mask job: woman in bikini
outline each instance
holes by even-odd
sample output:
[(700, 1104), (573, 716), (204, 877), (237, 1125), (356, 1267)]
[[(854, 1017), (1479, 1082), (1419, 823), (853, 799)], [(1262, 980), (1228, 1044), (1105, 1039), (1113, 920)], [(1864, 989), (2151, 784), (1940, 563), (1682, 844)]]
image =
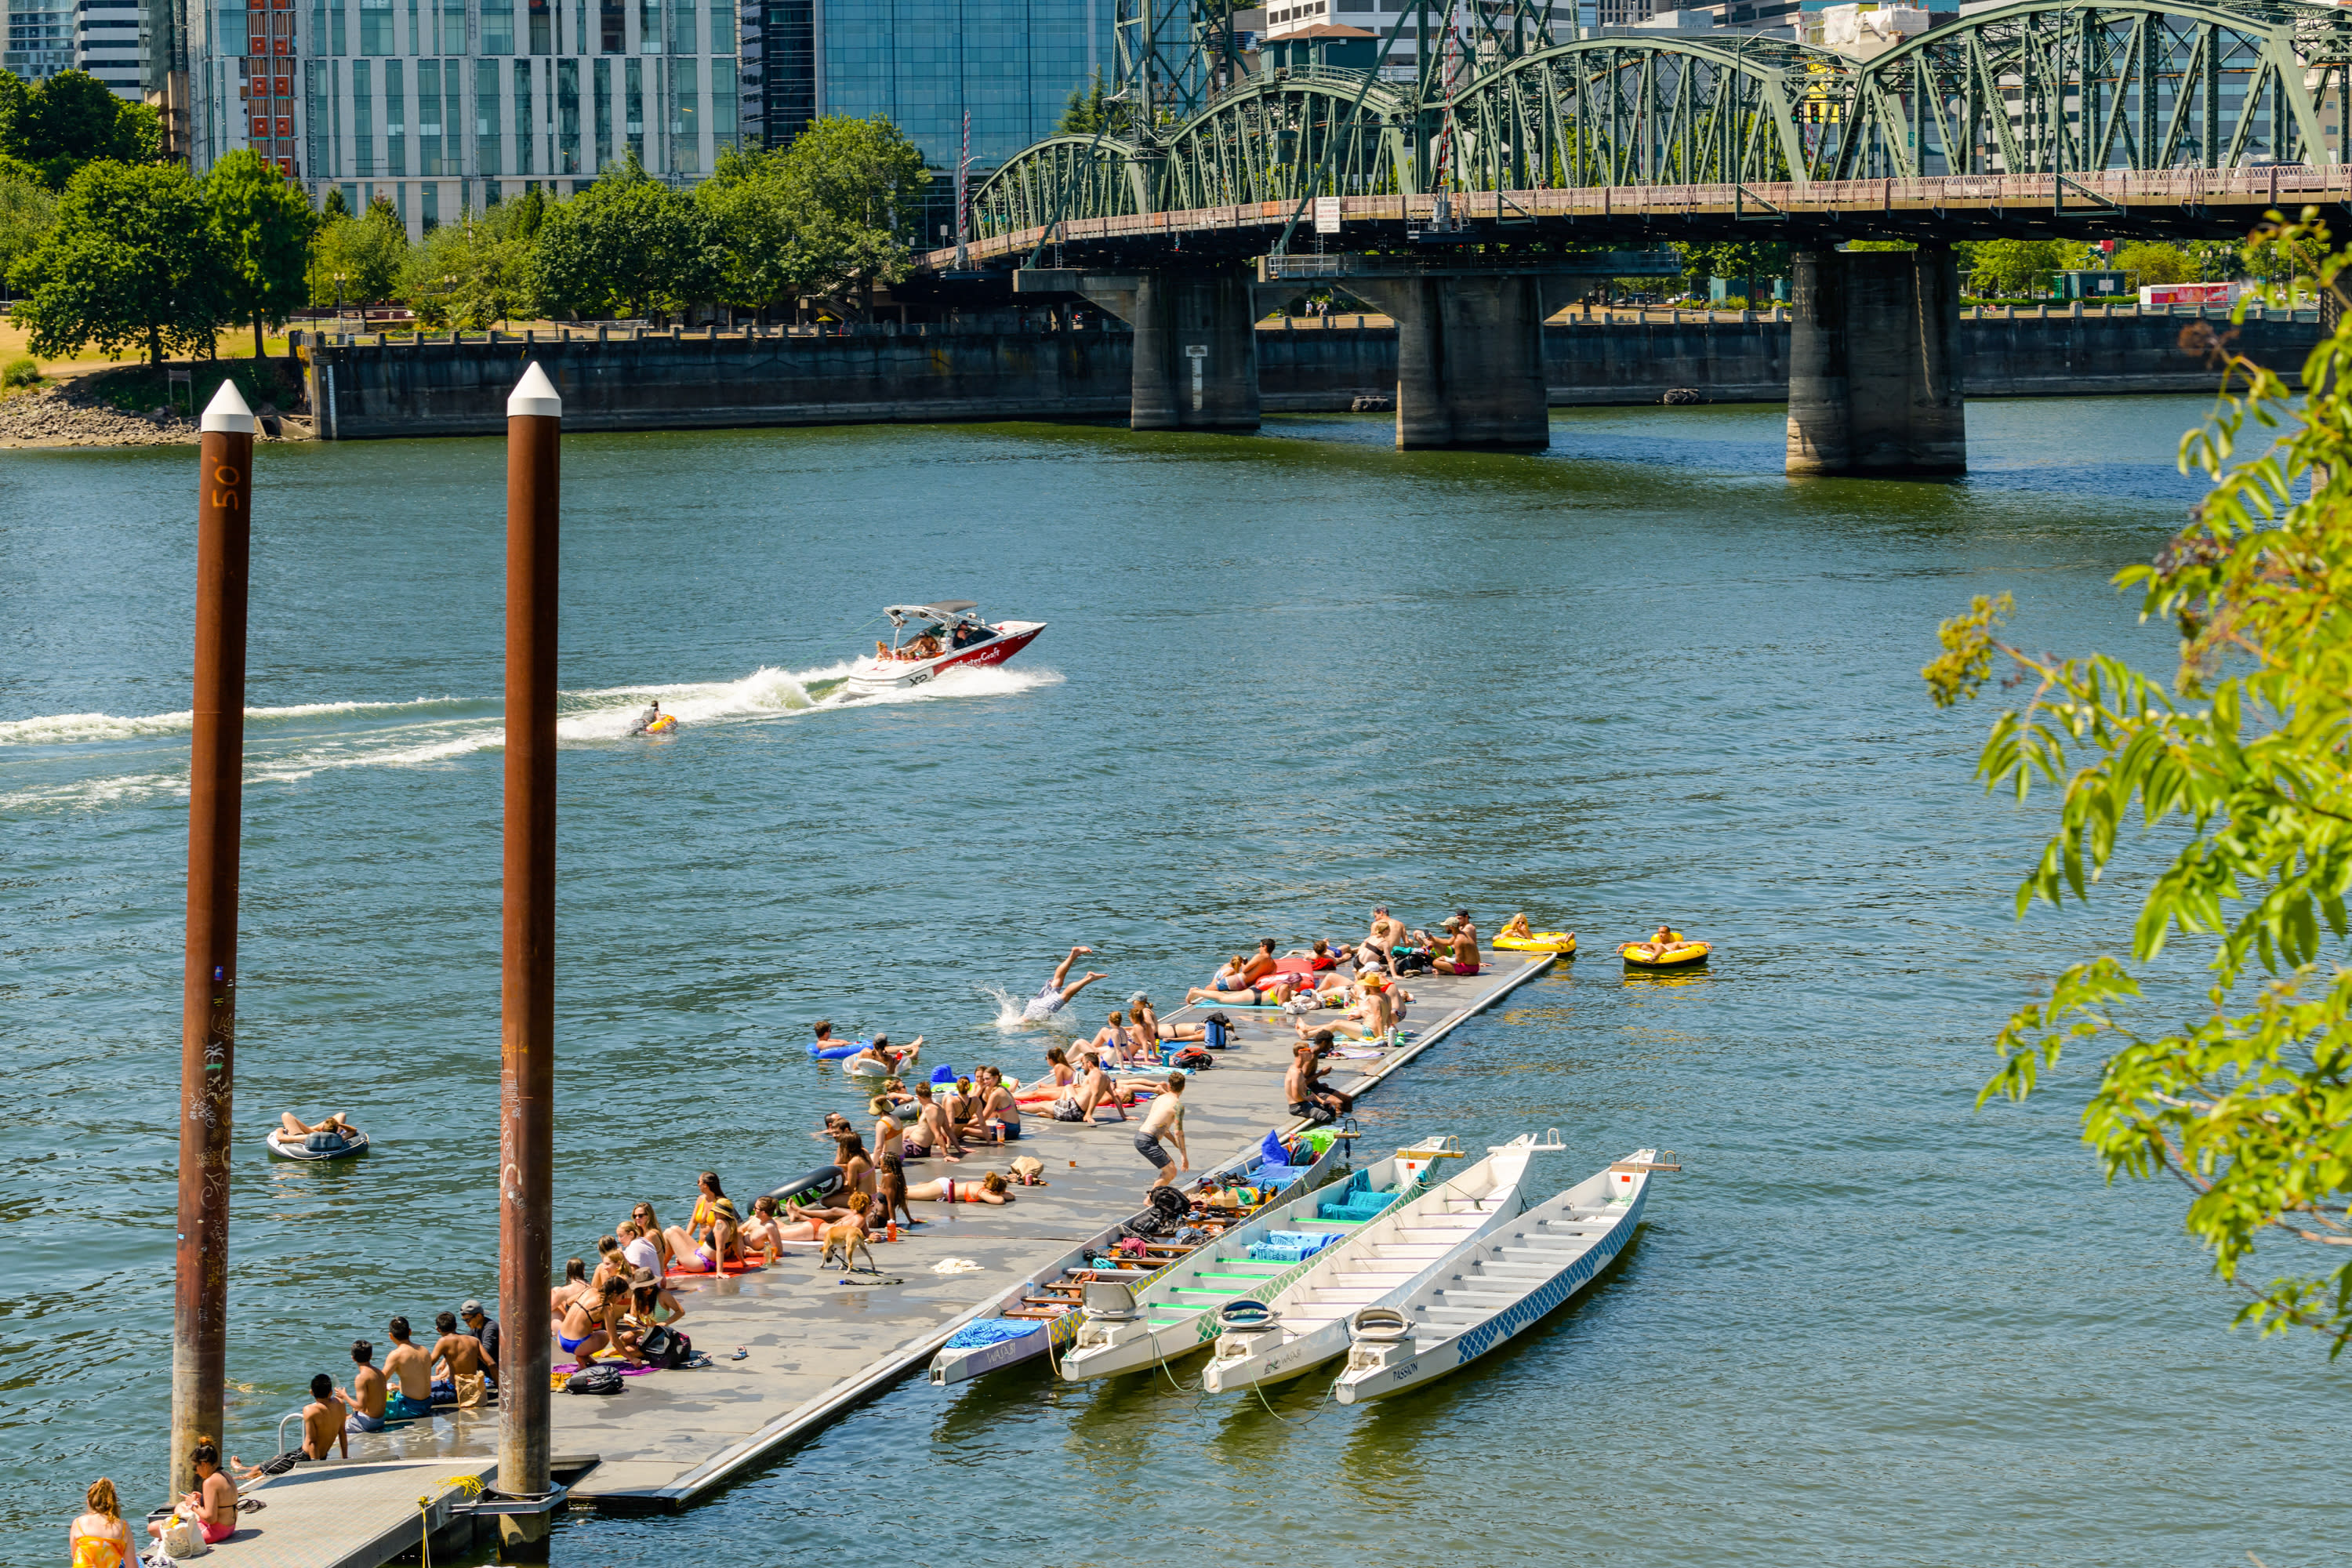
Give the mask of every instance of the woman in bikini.
[(842, 1168), (845, 1190), (853, 1194), (862, 1194), (870, 1200), (875, 1194), (874, 1168), (860, 1137), (853, 1131), (843, 1135), (837, 1142), (836, 1163)]
[(951, 1203), (980, 1203), (1001, 1206), (1014, 1201), (1007, 1190), (1010, 1184), (1006, 1177), (999, 1173), (990, 1173), (978, 1183), (952, 1178), (911, 1184), (907, 1188), (907, 1195), (910, 1200)]
[(73, 1568), (123, 1568), (131, 1554), (128, 1528), (121, 1517), (118, 1495), (111, 1480), (102, 1477), (89, 1487), (86, 1496), (87, 1512), (77, 1518), (69, 1528), (68, 1542)]
[(887, 1226), (894, 1215), (904, 1213), (908, 1226), (925, 1223), (917, 1219), (908, 1207), (908, 1190), (901, 1162), (895, 1157), (884, 1156), (877, 1163), (877, 1180), (879, 1201), (878, 1206), (881, 1223)]
[(565, 1281), (551, 1292), (551, 1319), (560, 1321), (574, 1298), (585, 1292), (589, 1285), (587, 1268), (583, 1258), (573, 1257), (567, 1261)]
[(903, 1143), (904, 1127), (896, 1115), (891, 1103), (886, 1097), (877, 1096), (869, 1104), (877, 1118), (874, 1132), (875, 1156), (877, 1161), (883, 1158), (903, 1158)]

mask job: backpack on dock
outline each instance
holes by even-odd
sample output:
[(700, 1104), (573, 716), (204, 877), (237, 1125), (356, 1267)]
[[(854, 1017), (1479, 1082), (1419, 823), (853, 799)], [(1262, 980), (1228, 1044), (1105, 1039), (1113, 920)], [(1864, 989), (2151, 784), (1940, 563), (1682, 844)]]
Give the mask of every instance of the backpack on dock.
[(1229, 1016), (1223, 1012), (1207, 1015), (1203, 1024), (1204, 1035), (1202, 1044), (1212, 1050), (1229, 1049), (1233, 1044), (1231, 1034), (1233, 1024)]

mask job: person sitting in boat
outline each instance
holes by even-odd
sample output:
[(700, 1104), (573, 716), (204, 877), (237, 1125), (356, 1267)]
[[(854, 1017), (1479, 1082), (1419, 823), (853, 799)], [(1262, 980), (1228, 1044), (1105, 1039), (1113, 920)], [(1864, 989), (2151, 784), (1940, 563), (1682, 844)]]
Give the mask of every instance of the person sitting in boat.
[(950, 636), (951, 646), (957, 649), (976, 646), (993, 637), (996, 634), (986, 626), (971, 621), (963, 621), (955, 626)]
[(299, 1144), (313, 1134), (326, 1134), (337, 1140), (347, 1142), (357, 1136), (357, 1129), (350, 1124), (343, 1113), (335, 1113), (318, 1124), (306, 1124), (289, 1111), (281, 1114), (280, 1131), (286, 1141)]
[(938, 657), (945, 650), (935, 631), (929, 629), (911, 643), (894, 650), (878, 639), (877, 643), (877, 658), (902, 661), (919, 661)]

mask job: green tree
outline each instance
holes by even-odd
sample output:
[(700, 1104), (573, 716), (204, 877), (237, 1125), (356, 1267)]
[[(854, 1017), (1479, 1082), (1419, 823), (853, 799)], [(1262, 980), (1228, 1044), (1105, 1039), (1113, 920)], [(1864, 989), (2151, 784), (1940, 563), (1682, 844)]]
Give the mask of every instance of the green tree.
[(1055, 129), (1059, 134), (1092, 136), (1100, 131), (1117, 136), (1124, 122), (1124, 105), (1108, 102), (1103, 76), (1097, 70), (1089, 85), (1073, 89)]
[[(2101, 952), (2065, 967), (2045, 997), (2018, 1009), (1997, 1037), (2003, 1065), (1979, 1099), (2028, 1096), (2067, 1048), (2109, 1049), (2084, 1115), (2084, 1135), (2112, 1178), (2173, 1175), (2189, 1191), (2185, 1226), (2213, 1251), (2217, 1271), (2252, 1294), (2239, 1321), (2317, 1330), (2338, 1354), (2352, 1337), (2352, 1264), (2344, 1251), (2310, 1255), (2324, 1273), (2287, 1272), (2259, 1285), (2243, 1278), (2262, 1240), (2352, 1247), (2352, 311), (2305, 362), (2301, 395), (2246, 358), (2231, 355), (2216, 415), (2181, 442), (2180, 465), (2214, 481), (2189, 524), (2153, 562), (2117, 574), (2148, 617), (2179, 627), (2179, 660), (2169, 682), (2103, 654), (2067, 659), (2028, 654), (1999, 639), (2010, 597), (1982, 598), (1942, 627), (1943, 654), (1923, 672), (1939, 705), (1969, 699), (2005, 663), (2032, 692), (1994, 724), (1977, 767), (1988, 788), (2054, 790), (2054, 826), (2016, 904), (2090, 900), (2130, 824), (2158, 840), (2153, 878), (2133, 877), (2138, 904), (2127, 959)], [(2301, 225), (2257, 231), (2254, 263), (2276, 260), (2333, 292), (2343, 264), (2308, 209)], [(2172, 942), (2193, 944), (2206, 961), (2201, 996), (2142, 978)]]
[(252, 322), (257, 360), (266, 357), (264, 321), (282, 322), (307, 300), (310, 244), (318, 222), (302, 193), (258, 153), (240, 148), (223, 156), (206, 175), (205, 187), (215, 247), (226, 269), (228, 296), (239, 318)]
[(330, 184), (320, 208), (322, 216), (331, 218), (340, 218), (352, 216), (340, 187)]
[(536, 232), (536, 276), (546, 306), (593, 317), (625, 314), (641, 319), (709, 294), (712, 279), (704, 218), (691, 199), (647, 175), (633, 154), (608, 168), (588, 190), (549, 207)]
[(37, 166), (52, 189), (62, 189), (76, 170), (93, 161), (107, 160), (127, 163), (152, 163), (160, 156), (160, 122), (153, 110), (121, 100), (96, 79), (81, 71), (65, 71), (38, 83), (7, 110), (5, 140), (0, 142), (0, 152)]
[(362, 217), (324, 218), (320, 223), (310, 271), (310, 303), (315, 306), (332, 305), (339, 299), (376, 303), (395, 298), (400, 290), (410, 247), (405, 229), (392, 204), (379, 196)]
[(2141, 240), (2121, 246), (2112, 258), (2112, 267), (2135, 274), (2137, 286), (2177, 283), (2194, 280), (2198, 270), (2197, 262), (2179, 246)]
[(1686, 273), (1702, 289), (1709, 279), (1720, 278), (1738, 286), (1730, 290), (1752, 301), (1756, 298), (1758, 281), (1786, 276), (1789, 268), (1789, 247), (1784, 243), (1752, 241), (1728, 241), (1706, 244), (1676, 244), (1672, 247), (1683, 259)]
[(0, 154), (0, 281), (4, 281), (21, 260), (29, 256), (54, 220), (57, 199), (32, 166)]
[(401, 294), (425, 325), (479, 329), (519, 316), (537, 315), (541, 305), (532, 238), (525, 229), (539, 209), (522, 200), (499, 205), (480, 215), (467, 213), (457, 222), (440, 225), (419, 244), (408, 248), (401, 282)]
[(29, 103), (30, 90), (28, 83), (12, 72), (0, 68), (0, 155), (22, 158), (17, 149), (18, 128)]
[(802, 233), (802, 270), (810, 292), (826, 294), (847, 313), (859, 310), (845, 297), (876, 282), (895, 282), (906, 278), (911, 267), (910, 242), (919, 237), (923, 189), (929, 177), (919, 150), (884, 116), (864, 120), (836, 116), (816, 120), (777, 157), (777, 173)]
[(187, 170), (176, 164), (130, 165), (104, 161), (86, 164), (71, 177), (57, 206), (56, 218), (37, 247), (12, 274), (26, 296), (16, 308), (15, 321), (29, 328), (32, 351), (42, 357), (66, 357), (91, 342), (110, 354), (143, 343), (152, 363), (161, 363), (166, 350), (210, 351), (220, 325), (229, 319), (228, 270), (217, 249), (204, 189)]
[(2073, 241), (2032, 241), (2003, 239), (1976, 243), (1969, 251), (1968, 284), (1972, 292), (1983, 297), (2019, 297), (2032, 294), (2050, 273), (2083, 266), (2086, 247)]

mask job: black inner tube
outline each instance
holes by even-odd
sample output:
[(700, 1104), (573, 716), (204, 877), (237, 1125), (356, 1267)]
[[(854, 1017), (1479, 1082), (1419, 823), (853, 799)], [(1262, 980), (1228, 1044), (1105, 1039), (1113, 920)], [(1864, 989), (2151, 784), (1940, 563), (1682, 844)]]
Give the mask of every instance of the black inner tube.
[(826, 1164), (782, 1184), (765, 1194), (779, 1204), (804, 1195), (829, 1196), (839, 1190), (845, 1179), (842, 1167), (837, 1164)]

